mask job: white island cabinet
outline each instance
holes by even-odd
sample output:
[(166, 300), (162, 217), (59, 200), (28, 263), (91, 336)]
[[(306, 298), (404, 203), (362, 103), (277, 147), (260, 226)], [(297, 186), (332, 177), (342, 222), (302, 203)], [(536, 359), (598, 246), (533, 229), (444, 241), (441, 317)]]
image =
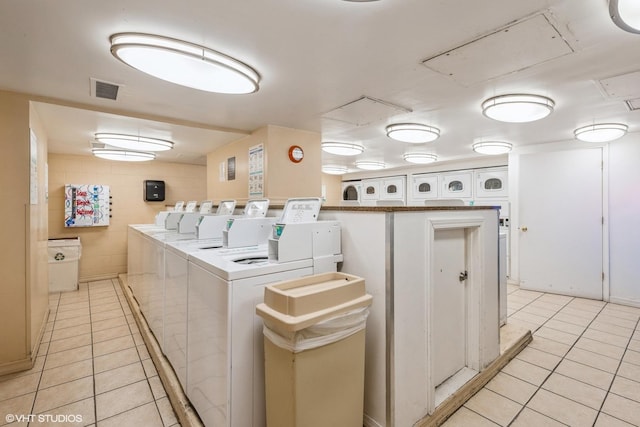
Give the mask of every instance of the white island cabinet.
[(365, 426), (408, 427), (433, 412), (440, 403), (499, 356), (498, 259), (498, 209), (468, 206), (451, 208), (358, 207), (322, 208), (319, 219), (340, 221), (342, 228), (342, 246), (344, 259), (341, 271), (363, 277), (373, 300), (366, 330), (365, 383)]

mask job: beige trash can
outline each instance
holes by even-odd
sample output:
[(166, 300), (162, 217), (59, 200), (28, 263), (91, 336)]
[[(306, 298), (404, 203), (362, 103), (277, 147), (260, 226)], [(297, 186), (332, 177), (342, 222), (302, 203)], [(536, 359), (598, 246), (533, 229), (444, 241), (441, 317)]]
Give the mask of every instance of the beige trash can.
[(365, 331), (366, 321), (372, 297), (365, 292), (364, 279), (343, 273), (325, 273), (278, 283), (265, 288), (264, 302), (256, 307), (256, 311), (264, 320), (266, 418), (268, 427), (363, 427)]

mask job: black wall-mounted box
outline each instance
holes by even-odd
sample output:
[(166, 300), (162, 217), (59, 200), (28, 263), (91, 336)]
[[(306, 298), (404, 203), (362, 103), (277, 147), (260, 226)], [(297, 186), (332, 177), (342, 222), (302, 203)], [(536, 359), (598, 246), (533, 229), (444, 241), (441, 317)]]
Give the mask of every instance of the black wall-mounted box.
[(156, 180), (144, 180), (144, 201), (165, 201), (165, 182)]

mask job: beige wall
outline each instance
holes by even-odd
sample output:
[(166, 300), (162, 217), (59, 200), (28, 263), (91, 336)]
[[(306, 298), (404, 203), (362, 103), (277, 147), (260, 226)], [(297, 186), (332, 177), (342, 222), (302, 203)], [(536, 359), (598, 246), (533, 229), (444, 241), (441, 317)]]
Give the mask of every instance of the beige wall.
[[(111, 161), (85, 156), (49, 154), (49, 237), (54, 238), (79, 236), (82, 244), (82, 257), (80, 263), (80, 277), (82, 281), (111, 277), (127, 271), (127, 225), (137, 223), (152, 223), (156, 213), (179, 200), (196, 200), (200, 202), (206, 198), (206, 166), (151, 161), (142, 163), (134, 163)], [(109, 185), (112, 198), (112, 216), (109, 227), (92, 227), (64, 228), (64, 184), (96, 184)], [(143, 180), (164, 180), (166, 185), (166, 202), (145, 202), (143, 194)]]
[(47, 193), (47, 136), (42, 127), (38, 115), (34, 108), (30, 104), (30, 127), (38, 142), (37, 149), (38, 203), (30, 206), (29, 260), (28, 261), (29, 267), (27, 271), (29, 296), (27, 300), (30, 313), (28, 320), (30, 324), (31, 348), (35, 348), (47, 319), (49, 302), (48, 275), (48, 216)]
[[(248, 200), (248, 151), (250, 147), (260, 144), (264, 144), (265, 152), (265, 192), (264, 197), (269, 198), (272, 204), (282, 204), (290, 197), (320, 197), (322, 185), (320, 135), (317, 133), (269, 125), (254, 132), (250, 135), (218, 149), (207, 156), (207, 190), (208, 198), (218, 201), (222, 199), (235, 199), (240, 202)], [(220, 163), (226, 163), (227, 159), (236, 156), (236, 179), (232, 181), (220, 181)], [(288, 150), (291, 145), (299, 145), (304, 151), (304, 159), (297, 164), (290, 161), (288, 157)]]
[(0, 228), (0, 241), (4, 242), (0, 254), (0, 270), (3, 276), (0, 285), (0, 374), (29, 368), (34, 360), (38, 342), (38, 332), (43, 330), (47, 313), (48, 295), (42, 283), (47, 281), (47, 266), (43, 251), (46, 247), (46, 209), (44, 205), (44, 185), (46, 153), (46, 137), (38, 137), (37, 176), (39, 195), (37, 203), (30, 205), (30, 143), (29, 130), (30, 124), (38, 134), (39, 126), (37, 117), (30, 118), (29, 98), (24, 95), (0, 91), (0, 145), (2, 153), (2, 166), (0, 170), (0, 209), (2, 221)]
[(322, 177), (322, 185), (324, 189), (325, 203), (326, 206), (340, 206), (342, 199), (342, 176), (338, 175), (324, 174), (323, 172)]

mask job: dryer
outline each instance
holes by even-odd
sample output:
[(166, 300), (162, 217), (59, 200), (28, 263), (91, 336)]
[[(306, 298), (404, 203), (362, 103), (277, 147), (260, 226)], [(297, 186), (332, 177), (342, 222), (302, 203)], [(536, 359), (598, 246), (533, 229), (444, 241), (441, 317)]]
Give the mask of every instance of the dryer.
[(343, 181), (342, 184), (342, 200), (343, 204), (359, 204), (361, 200), (361, 195), (362, 185), (361, 181)]

